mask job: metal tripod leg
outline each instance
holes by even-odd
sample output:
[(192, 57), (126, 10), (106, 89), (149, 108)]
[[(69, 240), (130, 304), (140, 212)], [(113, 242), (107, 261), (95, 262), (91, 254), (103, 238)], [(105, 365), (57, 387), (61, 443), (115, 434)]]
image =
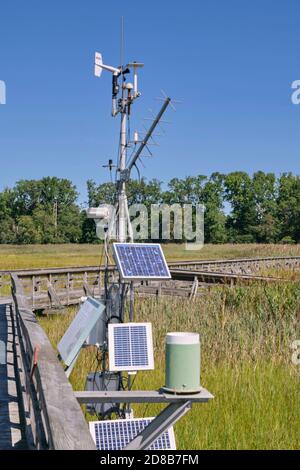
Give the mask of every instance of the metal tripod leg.
[(162, 433), (166, 431), (170, 427), (176, 423), (182, 416), (190, 410), (192, 405), (192, 401), (188, 400), (183, 400), (176, 403), (171, 403), (139, 434), (122, 450), (141, 450), (148, 449)]

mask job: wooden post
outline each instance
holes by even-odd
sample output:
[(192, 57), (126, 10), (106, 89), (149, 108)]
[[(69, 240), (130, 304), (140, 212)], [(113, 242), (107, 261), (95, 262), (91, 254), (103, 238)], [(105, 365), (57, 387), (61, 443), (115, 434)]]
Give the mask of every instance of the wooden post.
[(67, 292), (67, 302), (69, 306), (70, 300), (70, 274), (71, 273), (67, 272), (67, 280), (66, 284)]
[(34, 310), (35, 306), (35, 277), (33, 274), (32, 279), (32, 307)]

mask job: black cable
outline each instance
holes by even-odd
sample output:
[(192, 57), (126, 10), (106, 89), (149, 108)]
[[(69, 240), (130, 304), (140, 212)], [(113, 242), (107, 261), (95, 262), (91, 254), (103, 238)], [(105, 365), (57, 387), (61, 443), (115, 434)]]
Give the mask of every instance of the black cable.
[(123, 323), (123, 320), (119, 317), (121, 316), (116, 315), (112, 315), (107, 321), (106, 324), (107, 325), (112, 321), (110, 320), (115, 319), (119, 320), (120, 323)]
[[(130, 391), (131, 391), (137, 376), (137, 373), (136, 373), (133, 380), (130, 385), (130, 388), (127, 389)], [(129, 377), (128, 379), (128, 384), (129, 382)]]
[(134, 163), (134, 166), (136, 169), (137, 170), (139, 183), (141, 182), (141, 178), (140, 171), (137, 165), (137, 163)]
[(122, 284), (121, 302), (120, 316), (123, 322), (124, 317), (125, 303), (128, 290), (128, 285), (124, 283), (125, 284)]

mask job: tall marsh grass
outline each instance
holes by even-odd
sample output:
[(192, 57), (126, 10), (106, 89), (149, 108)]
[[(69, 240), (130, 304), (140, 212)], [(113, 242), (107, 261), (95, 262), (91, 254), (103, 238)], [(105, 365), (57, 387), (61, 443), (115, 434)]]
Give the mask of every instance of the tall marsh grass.
[[(164, 385), (164, 338), (168, 331), (199, 331), (201, 338), (201, 384), (216, 396), (209, 404), (194, 405), (192, 411), (175, 425), (177, 444), (178, 449), (300, 449), (300, 366), (293, 365), (291, 359), (291, 342), (300, 338), (300, 285), (296, 282), (264, 285), (258, 284), (248, 286), (226, 287), (216, 287), (208, 294), (204, 294), (193, 302), (178, 298), (143, 299), (135, 298), (135, 320), (152, 322), (155, 357), (155, 371), (139, 373), (134, 383), (134, 389), (156, 389)], [(40, 322), (55, 347), (76, 312), (75, 308), (68, 308), (65, 314), (40, 317)], [(87, 373), (96, 370), (97, 365), (95, 349), (89, 348), (82, 351), (70, 379), (74, 389), (83, 389)], [(160, 405), (135, 405), (135, 416), (154, 416), (161, 409)]]

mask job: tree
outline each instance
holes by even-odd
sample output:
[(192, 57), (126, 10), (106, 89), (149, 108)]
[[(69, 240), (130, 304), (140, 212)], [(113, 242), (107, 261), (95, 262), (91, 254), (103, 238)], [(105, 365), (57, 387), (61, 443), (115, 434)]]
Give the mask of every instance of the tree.
[(252, 232), (255, 234), (257, 242), (269, 243), (273, 243), (277, 240), (279, 233), (279, 223), (277, 215), (277, 208), (276, 195), (277, 197), (276, 178), (272, 172), (267, 174), (261, 171), (258, 172), (254, 173), (252, 181), (256, 216), (255, 226), (252, 227)]
[(183, 179), (173, 178), (168, 184), (168, 190), (164, 194), (163, 198), (165, 203), (169, 204), (173, 204), (177, 203), (182, 204), (190, 204), (203, 203), (203, 191), (204, 183), (208, 177), (201, 175), (199, 175), (195, 177), (187, 177)]
[(203, 187), (202, 201), (205, 207), (204, 218), (204, 225), (205, 243), (223, 243), (227, 241), (226, 225), (226, 217), (223, 210), (224, 190), (224, 175), (216, 172), (211, 175), (209, 179), (205, 184), (204, 189)]
[(115, 185), (112, 183), (104, 183), (97, 186), (95, 182), (91, 180), (87, 180), (88, 201), (89, 207), (96, 207), (103, 203), (107, 204), (114, 205), (115, 201)]
[[(247, 243), (254, 242), (271, 243), (275, 242), (288, 243), (300, 242), (300, 177), (289, 173), (283, 173), (277, 180), (273, 173), (255, 172), (252, 177), (244, 172), (237, 171), (226, 175), (215, 172), (209, 178), (203, 175), (191, 176), (183, 178), (174, 178), (168, 183), (167, 190), (162, 190), (162, 183), (155, 179), (148, 181), (144, 178), (130, 181), (126, 184), (128, 204), (145, 204), (150, 218), (151, 204), (176, 204), (180, 206), (187, 204), (203, 204), (205, 208), (204, 216), (205, 236), (205, 243), (243, 242)], [(54, 177), (47, 177), (40, 180), (21, 180), (11, 189), (7, 188), (0, 192), (0, 243), (76, 243), (81, 242), (92, 243), (97, 242), (94, 220), (87, 219), (86, 212), (80, 209), (77, 203), (78, 193), (71, 181)], [(90, 179), (87, 183), (89, 207), (105, 203), (115, 205), (116, 200), (116, 189), (114, 183), (106, 183), (98, 185)], [(170, 211), (170, 227), (173, 234), (174, 225), (178, 219)], [(229, 202), (232, 211), (226, 216), (224, 212), (224, 202)]]
[(16, 243), (16, 226), (14, 218), (12, 217), (13, 211), (13, 205), (14, 195), (12, 190), (6, 188), (0, 195), (0, 243)]
[[(39, 180), (26, 180), (18, 181), (13, 191), (12, 206), (12, 214), (17, 223), (18, 230), (17, 235), (17, 239), (19, 243), (28, 243), (30, 233), (32, 237), (32, 244), (38, 241), (42, 243), (57, 243), (78, 242), (81, 238), (81, 222), (80, 209), (76, 203), (78, 195), (76, 188), (70, 180), (53, 177), (46, 177)], [(24, 216), (32, 218), (24, 219)]]
[(280, 223), (280, 238), (289, 237), (293, 240), (299, 242), (300, 240), (300, 180), (299, 176), (292, 175), (291, 173), (285, 173), (280, 176), (278, 183), (277, 212), (277, 216)]
[(40, 233), (39, 232), (36, 228), (34, 221), (32, 217), (27, 215), (26, 215), (19, 217), (17, 227), (17, 242), (21, 244), (31, 244), (40, 243), (41, 241)]
[(16, 243), (16, 228), (14, 219), (8, 216), (8, 217), (0, 219), (0, 243), (7, 244)]
[(231, 241), (242, 242), (251, 242), (255, 241), (255, 236), (253, 233), (253, 227), (255, 227), (256, 221), (255, 199), (252, 181), (248, 174), (244, 172), (232, 172), (225, 177), (225, 198), (230, 203), (232, 210), (227, 219), (227, 227), (232, 237)]
[(77, 206), (72, 204), (69, 206), (64, 208), (59, 212), (57, 230), (56, 236), (57, 242), (64, 243), (79, 243), (82, 238), (82, 218)]

